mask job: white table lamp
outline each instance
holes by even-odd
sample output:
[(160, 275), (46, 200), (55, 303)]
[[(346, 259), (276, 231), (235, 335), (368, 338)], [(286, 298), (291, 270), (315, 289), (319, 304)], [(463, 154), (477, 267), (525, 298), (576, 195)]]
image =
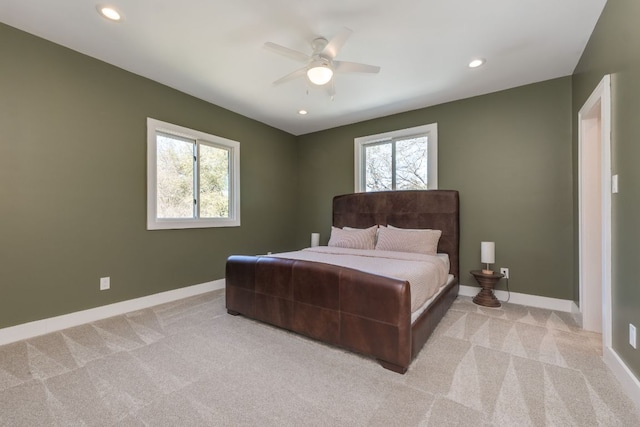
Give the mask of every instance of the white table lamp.
[(486, 242), (482, 241), (481, 244), (481, 263), (486, 264), (487, 268), (482, 270), (482, 274), (493, 274), (493, 271), (491, 270), (489, 265), (495, 263), (495, 242)]

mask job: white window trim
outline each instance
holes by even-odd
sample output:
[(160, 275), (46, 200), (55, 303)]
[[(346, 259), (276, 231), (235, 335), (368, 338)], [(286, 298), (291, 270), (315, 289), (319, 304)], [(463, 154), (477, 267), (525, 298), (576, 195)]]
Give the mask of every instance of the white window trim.
[[(228, 227), (240, 226), (240, 143), (235, 141), (150, 118), (147, 118), (147, 230), (174, 229)], [(170, 134), (224, 147), (230, 149), (230, 168), (229, 175), (230, 195), (229, 218), (215, 218), (171, 219), (157, 218), (157, 142), (156, 135), (158, 131)]]
[(364, 169), (362, 168), (363, 150), (363, 146), (367, 144), (399, 138), (405, 138), (418, 135), (427, 135), (428, 165), (428, 190), (438, 189), (438, 142), (437, 123), (425, 125), (378, 134), (360, 137), (354, 139), (354, 184), (355, 192), (365, 192), (365, 182)]

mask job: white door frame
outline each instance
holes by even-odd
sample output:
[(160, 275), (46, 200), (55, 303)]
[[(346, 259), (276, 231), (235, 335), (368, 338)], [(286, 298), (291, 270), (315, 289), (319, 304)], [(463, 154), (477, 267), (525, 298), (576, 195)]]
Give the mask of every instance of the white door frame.
[[(593, 119), (594, 113), (600, 115), (601, 149), (601, 193), (602, 246), (601, 251), (602, 283), (602, 331), (604, 347), (611, 347), (612, 334), (611, 293), (612, 270), (611, 263), (611, 142), (611, 104), (610, 75), (605, 75), (578, 113), (578, 170), (579, 188), (578, 192), (579, 204), (579, 254), (580, 310), (584, 318), (585, 314), (584, 310), (588, 307), (584, 300), (585, 292), (584, 288), (585, 266), (584, 262), (586, 250), (583, 217), (584, 201), (581, 193), (588, 181), (589, 172), (583, 164), (584, 146), (585, 141), (584, 128), (588, 120)], [(599, 112), (597, 108), (599, 103)]]

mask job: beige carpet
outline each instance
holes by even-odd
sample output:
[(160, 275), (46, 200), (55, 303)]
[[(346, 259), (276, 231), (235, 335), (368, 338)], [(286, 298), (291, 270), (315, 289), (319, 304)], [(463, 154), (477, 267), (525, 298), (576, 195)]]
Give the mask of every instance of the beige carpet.
[(465, 297), (458, 299), (405, 376), (386, 371), (373, 361), (248, 319), (226, 315), (223, 291), (219, 291), (0, 347), (0, 425), (23, 426), (50, 425), (132, 425), (187, 426), (191, 425), (328, 426), (439, 426), (456, 425), (545, 426), (639, 426), (640, 415), (601, 360), (600, 336), (580, 331), (569, 314), (508, 304), (503, 309), (481, 309)]

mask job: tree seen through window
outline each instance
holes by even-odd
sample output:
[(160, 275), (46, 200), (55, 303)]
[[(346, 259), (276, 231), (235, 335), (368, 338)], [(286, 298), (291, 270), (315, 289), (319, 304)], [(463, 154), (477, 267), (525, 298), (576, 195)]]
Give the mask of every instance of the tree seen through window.
[(418, 189), (428, 189), (428, 139), (425, 135), (417, 137), (369, 143), (364, 145), (365, 167), (365, 191), (407, 190)]

